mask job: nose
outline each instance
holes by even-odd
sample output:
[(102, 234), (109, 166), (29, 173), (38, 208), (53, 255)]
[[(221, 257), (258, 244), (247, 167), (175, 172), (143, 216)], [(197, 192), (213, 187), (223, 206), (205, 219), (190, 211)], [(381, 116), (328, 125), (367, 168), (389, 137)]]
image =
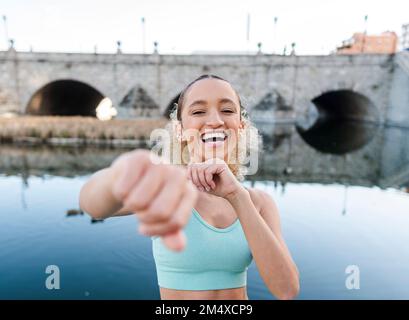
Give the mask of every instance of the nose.
[(210, 112), (208, 117), (206, 120), (206, 125), (212, 126), (213, 127), (217, 127), (223, 125), (224, 123), (223, 119), (220, 116), (219, 112), (217, 110), (213, 110), (215, 111)]

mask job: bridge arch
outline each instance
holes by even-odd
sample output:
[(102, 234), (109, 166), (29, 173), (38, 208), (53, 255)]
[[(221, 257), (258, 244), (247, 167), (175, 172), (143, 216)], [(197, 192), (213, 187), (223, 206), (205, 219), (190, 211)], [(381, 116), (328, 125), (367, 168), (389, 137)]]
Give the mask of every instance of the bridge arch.
[(362, 94), (349, 89), (342, 89), (338, 90), (333, 90), (327, 91), (315, 97), (311, 100), (317, 109), (319, 118), (343, 120), (353, 120), (374, 122), (378, 122), (380, 117), (378, 109), (369, 98)]
[(32, 95), (26, 107), (25, 113), (32, 115), (49, 115), (72, 116), (76, 115), (96, 117), (96, 109), (99, 104), (105, 97), (101, 92), (85, 82), (71, 79), (62, 79), (50, 82), (39, 89)]
[[(296, 130), (304, 141), (319, 152), (341, 155), (361, 149), (373, 139), (378, 128), (377, 124), (379, 121), (380, 115), (378, 110), (371, 100), (364, 95), (349, 89), (341, 89), (339, 90), (329, 90), (317, 96), (311, 100), (315, 108), (314, 122), (308, 121), (301, 121), (296, 124)], [(311, 107), (311, 112), (314, 107)]]

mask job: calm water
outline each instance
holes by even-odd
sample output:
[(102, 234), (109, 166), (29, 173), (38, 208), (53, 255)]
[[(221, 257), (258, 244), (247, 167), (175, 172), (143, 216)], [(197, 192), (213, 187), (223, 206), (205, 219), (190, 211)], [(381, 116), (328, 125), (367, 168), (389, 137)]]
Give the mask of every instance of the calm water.
[[(261, 125), (266, 149), (260, 154), (259, 173), (248, 178), (243, 184), (265, 190), (274, 198), (280, 209), (283, 233), (289, 248), (300, 271), (301, 281), (300, 299), (409, 299), (409, 180), (409, 152), (408, 129), (382, 128), (346, 123), (342, 125), (317, 125), (306, 131), (300, 127)], [(71, 148), (29, 147), (2, 145), (0, 152), (0, 299), (159, 299), (159, 295), (150, 239), (136, 233), (138, 221), (132, 216), (111, 218), (101, 222), (93, 222), (87, 214), (68, 214), (69, 209), (78, 209), (78, 196), (80, 188), (93, 172), (110, 164), (115, 157), (126, 150), (94, 148)], [(250, 299), (274, 299), (262, 281), (253, 262), (248, 272), (248, 294)], [(47, 265), (57, 265), (61, 273), (61, 290), (48, 290), (45, 286)], [(358, 265), (360, 273), (360, 290), (347, 290), (345, 283), (347, 276), (345, 269), (350, 265)]]

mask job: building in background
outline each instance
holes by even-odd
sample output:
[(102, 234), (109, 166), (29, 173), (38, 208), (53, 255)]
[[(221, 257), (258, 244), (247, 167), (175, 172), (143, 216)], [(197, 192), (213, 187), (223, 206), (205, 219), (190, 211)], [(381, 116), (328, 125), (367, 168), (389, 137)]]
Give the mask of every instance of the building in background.
[(364, 33), (355, 33), (350, 39), (343, 41), (342, 45), (336, 49), (336, 54), (359, 54), (363, 53), (386, 54), (391, 54), (396, 52), (398, 43), (398, 38), (395, 32), (387, 31), (379, 35), (368, 35)]
[(402, 25), (402, 29), (401, 42), (402, 50), (409, 50), (409, 23)]

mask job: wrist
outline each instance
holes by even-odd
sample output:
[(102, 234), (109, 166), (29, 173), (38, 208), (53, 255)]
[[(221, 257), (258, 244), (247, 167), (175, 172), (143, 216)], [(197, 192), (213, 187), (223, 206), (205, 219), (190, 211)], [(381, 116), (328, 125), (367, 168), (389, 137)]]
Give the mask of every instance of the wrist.
[(243, 186), (240, 185), (236, 190), (226, 195), (226, 200), (227, 200), (233, 205), (250, 194), (248, 192)]

